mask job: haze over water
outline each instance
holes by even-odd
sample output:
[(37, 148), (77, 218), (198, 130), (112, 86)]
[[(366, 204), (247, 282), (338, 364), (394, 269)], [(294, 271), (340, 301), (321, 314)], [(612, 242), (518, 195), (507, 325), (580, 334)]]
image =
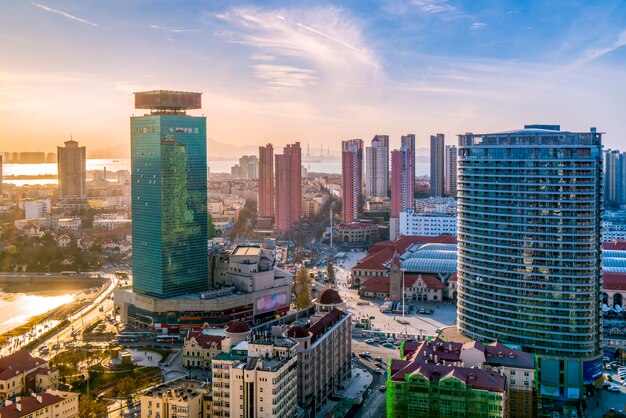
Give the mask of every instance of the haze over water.
[(0, 293), (0, 333), (3, 333), (20, 325), (28, 321), (31, 317), (42, 314), (74, 300), (73, 294), (67, 294), (50, 296), (38, 295), (32, 295), (21, 293)]

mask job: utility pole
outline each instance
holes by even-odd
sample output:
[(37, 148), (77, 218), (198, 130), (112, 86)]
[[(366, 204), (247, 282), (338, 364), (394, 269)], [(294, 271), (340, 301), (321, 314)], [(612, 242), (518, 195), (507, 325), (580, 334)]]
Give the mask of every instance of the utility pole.
[(332, 210), (333, 204), (332, 200), (330, 206), (329, 204), (330, 216), (329, 222), (330, 226), (330, 248), (332, 251), (333, 247), (333, 212)]

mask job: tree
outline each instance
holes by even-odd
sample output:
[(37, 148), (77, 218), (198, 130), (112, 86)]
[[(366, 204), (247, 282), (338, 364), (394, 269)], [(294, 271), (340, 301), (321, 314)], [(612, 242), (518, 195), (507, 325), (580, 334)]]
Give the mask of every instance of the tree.
[(298, 271), (295, 277), (294, 284), (294, 291), (296, 294), (296, 299), (294, 304), (297, 310), (301, 310), (307, 308), (312, 305), (311, 294), (311, 284), (308, 269), (302, 268), (298, 270)]
[(211, 239), (215, 237), (216, 236), (216, 232), (215, 227), (213, 221), (212, 213), (208, 212), (208, 238)]
[(88, 395), (81, 395), (79, 405), (79, 416), (85, 418), (99, 418), (107, 416), (107, 409), (106, 404), (100, 401), (96, 400), (92, 397)]
[(327, 273), (329, 285), (332, 287), (334, 287), (336, 283), (336, 280), (334, 266), (331, 258), (329, 258), (327, 262)]

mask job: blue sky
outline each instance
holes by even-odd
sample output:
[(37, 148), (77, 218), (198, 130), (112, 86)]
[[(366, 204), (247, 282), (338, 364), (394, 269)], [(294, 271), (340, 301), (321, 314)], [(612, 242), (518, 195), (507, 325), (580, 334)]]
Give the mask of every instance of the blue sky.
[(3, 1), (0, 12), (0, 150), (51, 149), (71, 134), (89, 147), (100, 148), (127, 143), (133, 91), (158, 88), (202, 91), (209, 137), (230, 144), (286, 143), (295, 141), (338, 148), (340, 140), (360, 137), (368, 142), (375, 133), (392, 134), (392, 146), (397, 146), (401, 133), (416, 132), (420, 146), (427, 146), (428, 135), (442, 131), (452, 143), (456, 134), (519, 128), (525, 123), (559, 123), (566, 130), (586, 130), (593, 125), (606, 132), (605, 147), (626, 149), (624, 117), (626, 49), (626, 1), (494, 1), (401, 0), (329, 2), (321, 1), (149, 1), (145, 0), (65, 1)]

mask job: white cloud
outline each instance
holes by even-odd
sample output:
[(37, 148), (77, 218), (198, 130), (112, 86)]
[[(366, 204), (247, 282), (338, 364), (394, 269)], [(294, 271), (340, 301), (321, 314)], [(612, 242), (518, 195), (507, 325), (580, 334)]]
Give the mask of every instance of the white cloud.
[(191, 29), (171, 28), (160, 25), (150, 25), (150, 28), (154, 30), (160, 30), (175, 33), (197, 32), (201, 32), (201, 30), (197, 29)]
[(273, 61), (275, 66), (252, 66), (255, 76), (268, 82), (268, 74), (272, 74), (274, 78), (270, 85), (298, 87), (309, 85), (319, 79), (330, 85), (375, 77), (380, 73), (380, 64), (376, 55), (366, 42), (360, 23), (353, 19), (342, 9), (331, 7), (313, 9), (265, 10), (254, 8), (236, 8), (227, 13), (220, 15), (219, 19), (230, 22), (234, 31), (228, 35), (230, 41), (255, 48), (250, 57), (254, 61)]
[(35, 2), (30, 3), (39, 8), (48, 12), (58, 14), (67, 18), (78, 22), (84, 24), (96, 27), (98, 24), (82, 18), (76, 16), (60, 10), (52, 8), (48, 6)]
[(479, 30), (485, 27), (486, 25), (485, 23), (481, 22), (475, 22), (470, 25), (470, 29), (474, 31)]
[(413, 5), (418, 7), (421, 11), (429, 13), (438, 13), (451, 12), (456, 11), (456, 7), (451, 4), (445, 0), (412, 0), (411, 2)]
[(580, 66), (586, 64), (595, 60), (625, 46), (626, 46), (626, 30), (623, 30), (618, 36), (617, 38), (611, 45), (604, 47), (588, 49), (589, 50), (584, 51), (580, 58), (575, 62), (574, 66)]

